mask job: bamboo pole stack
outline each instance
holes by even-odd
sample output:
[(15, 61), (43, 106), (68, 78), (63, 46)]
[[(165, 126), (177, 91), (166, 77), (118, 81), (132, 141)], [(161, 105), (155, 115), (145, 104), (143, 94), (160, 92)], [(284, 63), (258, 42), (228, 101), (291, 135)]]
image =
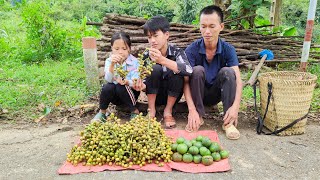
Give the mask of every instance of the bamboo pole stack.
[[(295, 59), (300, 59), (303, 40), (302, 37), (287, 37), (267, 35), (262, 35), (254, 33), (252, 30), (226, 30), (221, 31), (220, 37), (234, 46), (236, 50), (239, 60), (243, 64), (250, 63), (250, 61), (255, 62), (259, 59), (258, 54), (261, 50), (266, 49), (272, 50), (277, 61)], [(100, 31), (103, 37), (97, 41), (98, 58), (100, 67), (104, 67), (104, 62), (111, 50), (110, 42), (112, 34), (119, 31), (124, 31), (130, 35), (132, 43), (132, 54), (136, 55), (144, 50), (148, 45), (147, 37), (144, 35), (142, 26), (146, 21), (145, 19), (138, 17), (124, 15), (110, 14), (106, 14), (103, 21)], [(199, 29), (194, 26), (175, 23), (170, 23), (170, 36), (169, 41), (181, 48), (185, 48), (195, 40), (201, 37)], [(316, 54), (310, 53), (310, 56), (314, 58), (320, 58)]]

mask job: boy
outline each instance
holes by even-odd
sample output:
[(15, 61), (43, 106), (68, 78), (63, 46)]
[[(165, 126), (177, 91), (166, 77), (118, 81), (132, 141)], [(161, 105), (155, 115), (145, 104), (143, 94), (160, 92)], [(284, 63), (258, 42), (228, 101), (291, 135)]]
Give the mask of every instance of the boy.
[[(167, 128), (173, 128), (177, 125), (172, 115), (172, 109), (175, 103), (178, 102), (182, 95), (184, 82), (184, 76), (190, 76), (192, 72), (192, 69), (184, 51), (171, 44), (168, 43), (170, 26), (168, 20), (161, 16), (154, 16), (143, 25), (144, 33), (148, 38), (149, 45), (152, 47), (144, 55), (144, 59), (149, 58), (158, 64), (153, 66), (153, 70), (150, 76), (146, 78), (145, 83), (141, 85), (146, 87), (146, 92), (148, 99), (149, 114), (152, 118), (156, 116), (156, 105), (166, 105), (163, 114), (165, 126)], [(137, 84), (135, 88), (141, 90), (142, 87)]]

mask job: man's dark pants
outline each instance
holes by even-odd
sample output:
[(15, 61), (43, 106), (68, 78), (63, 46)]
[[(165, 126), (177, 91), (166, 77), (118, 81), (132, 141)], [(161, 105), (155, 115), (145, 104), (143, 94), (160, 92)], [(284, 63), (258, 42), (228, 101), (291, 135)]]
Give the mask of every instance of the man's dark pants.
[(222, 101), (223, 105), (224, 113), (232, 106), (235, 99), (236, 89), (236, 78), (235, 73), (233, 69), (229, 67), (225, 67), (221, 68), (213, 84), (214, 85), (208, 85), (205, 81), (205, 70), (203, 66), (193, 66), (193, 72), (190, 79), (190, 87), (193, 100), (197, 110), (200, 116), (203, 117), (205, 114), (205, 110), (204, 106), (215, 105)]

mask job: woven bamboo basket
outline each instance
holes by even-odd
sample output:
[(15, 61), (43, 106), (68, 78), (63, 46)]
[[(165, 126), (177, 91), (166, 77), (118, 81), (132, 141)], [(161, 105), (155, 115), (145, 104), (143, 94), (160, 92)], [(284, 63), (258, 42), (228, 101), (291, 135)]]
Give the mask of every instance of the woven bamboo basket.
[[(264, 114), (266, 109), (268, 96), (268, 82), (272, 82), (272, 94), (268, 110), (266, 117), (264, 121), (264, 126), (270, 130), (270, 131), (274, 131), (282, 128), (286, 126), (295, 120), (302, 117), (308, 113), (310, 107), (314, 89), (316, 82), (317, 76), (313, 75), (309, 73), (299, 72), (283, 71), (274, 72), (262, 73), (258, 79), (260, 83), (259, 87), (260, 89), (260, 99), (262, 114)], [(305, 133), (305, 126), (308, 118), (304, 118), (304, 119), (295, 124), (294, 126), (278, 134), (281, 136), (302, 134)]]

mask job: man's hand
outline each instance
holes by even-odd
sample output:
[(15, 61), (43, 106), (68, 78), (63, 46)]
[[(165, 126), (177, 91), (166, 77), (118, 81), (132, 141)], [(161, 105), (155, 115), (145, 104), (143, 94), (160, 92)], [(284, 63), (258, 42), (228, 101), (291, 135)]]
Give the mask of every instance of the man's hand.
[(133, 87), (132, 88), (137, 91), (143, 91), (146, 87), (146, 86), (142, 81), (141, 79), (136, 79), (138, 80), (133, 81)]
[(162, 62), (165, 61), (165, 57), (164, 56), (163, 57), (161, 53), (158, 49), (152, 48), (150, 48), (149, 51), (149, 56), (151, 60), (159, 64), (160, 64), (164, 63)]
[(198, 131), (198, 130), (200, 127), (201, 122), (198, 112), (195, 110), (190, 110), (188, 116), (188, 123), (186, 129), (190, 130), (191, 131)]
[(115, 64), (120, 63), (118, 64), (122, 63), (122, 62), (124, 58), (120, 55), (116, 54), (112, 54), (111, 57), (111, 63), (113, 64)]
[(226, 112), (223, 119), (224, 123), (224, 125), (233, 124), (236, 126), (237, 126), (238, 122), (238, 114), (239, 108), (237, 108), (233, 106), (231, 106)]

